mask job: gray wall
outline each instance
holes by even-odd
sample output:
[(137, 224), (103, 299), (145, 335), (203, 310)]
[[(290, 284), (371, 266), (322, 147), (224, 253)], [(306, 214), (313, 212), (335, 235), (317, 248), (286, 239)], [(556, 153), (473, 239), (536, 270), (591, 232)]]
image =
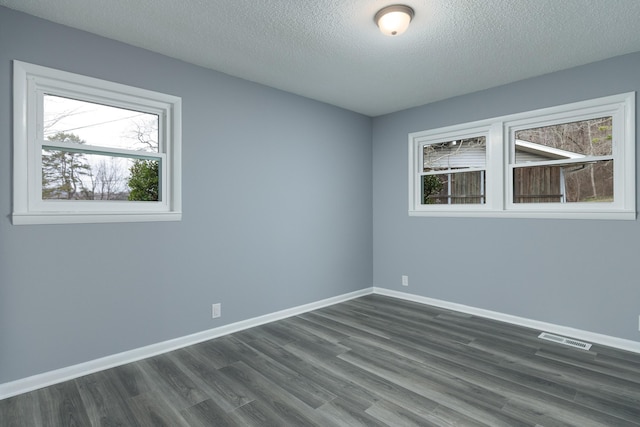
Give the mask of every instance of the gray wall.
[[(71, 365), (364, 288), (372, 285), (371, 118), (228, 76), (0, 7), (0, 383)], [(182, 222), (69, 225), (12, 226), (9, 220), (12, 209), (11, 62), (15, 59), (180, 96), (183, 101), (183, 216)], [(212, 321), (210, 311), (213, 302), (221, 302), (223, 317)]]
[[(560, 220), (408, 217), (408, 196), (407, 133), (625, 92), (640, 90), (640, 52), (435, 103), (374, 119), (373, 150), (374, 285), (386, 288), (571, 327), (639, 342), (638, 317), (640, 309), (640, 223), (636, 221)], [(402, 274), (409, 275), (409, 288), (401, 287)]]

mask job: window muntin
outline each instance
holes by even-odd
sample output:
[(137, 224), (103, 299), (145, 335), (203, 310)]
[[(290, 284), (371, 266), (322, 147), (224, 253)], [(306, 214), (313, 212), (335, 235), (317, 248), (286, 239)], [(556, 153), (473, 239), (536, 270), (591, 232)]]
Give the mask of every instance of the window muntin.
[[(410, 164), (409, 195), (409, 214), (421, 216), (465, 216), (562, 218), (635, 219), (635, 93), (623, 94), (433, 130), (409, 134), (409, 160)], [(424, 144), (434, 144), (433, 153), (437, 154), (438, 143), (458, 140), (476, 136), (469, 133), (471, 128), (486, 129), (486, 164), (483, 182), (485, 199), (479, 203), (457, 204), (447, 198), (451, 194), (442, 194), (443, 198), (433, 201), (439, 195), (433, 191), (450, 182), (425, 182), (425, 176), (436, 176), (440, 174), (437, 165), (424, 168)], [(473, 172), (473, 165), (467, 164), (460, 173)], [(425, 187), (431, 188), (431, 192), (425, 199)], [(452, 163), (449, 169), (459, 166)]]
[(482, 204), (486, 201), (485, 188), (486, 139), (483, 135), (478, 137), (425, 144), (422, 149), (423, 157), (423, 168), (421, 198), (423, 204)]
[(14, 203), (13, 224), (179, 220), (181, 216), (180, 166), (181, 100), (176, 97), (20, 62), (14, 60)]

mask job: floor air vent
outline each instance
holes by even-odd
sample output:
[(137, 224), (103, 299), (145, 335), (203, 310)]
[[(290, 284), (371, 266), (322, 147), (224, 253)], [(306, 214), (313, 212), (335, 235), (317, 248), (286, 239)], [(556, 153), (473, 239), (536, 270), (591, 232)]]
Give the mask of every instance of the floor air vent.
[(538, 338), (546, 340), (555, 342), (561, 344), (585, 350), (589, 350), (593, 344), (583, 342), (569, 338), (564, 337), (543, 332), (538, 336)]

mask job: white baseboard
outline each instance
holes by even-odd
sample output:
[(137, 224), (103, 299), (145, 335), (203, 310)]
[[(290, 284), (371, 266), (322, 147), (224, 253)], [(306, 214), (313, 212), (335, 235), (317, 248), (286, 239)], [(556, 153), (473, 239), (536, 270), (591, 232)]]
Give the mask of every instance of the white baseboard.
[(0, 385), (0, 400), (100, 371), (133, 362), (226, 335), (314, 310), (370, 294), (373, 288), (366, 288), (361, 290), (264, 315), (185, 336), (123, 352), (82, 363), (17, 380)]
[(549, 332), (615, 348), (632, 352), (640, 353), (640, 342), (624, 339), (554, 324), (488, 310), (445, 301), (387, 289), (383, 288), (373, 287), (373, 293), (411, 301), (478, 316), (538, 330)]

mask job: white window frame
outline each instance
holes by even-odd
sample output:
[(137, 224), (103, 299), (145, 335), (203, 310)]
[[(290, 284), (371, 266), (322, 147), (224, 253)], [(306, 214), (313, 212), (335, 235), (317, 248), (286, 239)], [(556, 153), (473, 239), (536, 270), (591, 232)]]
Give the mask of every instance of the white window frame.
[[(165, 94), (14, 60), (13, 64), (14, 116), (13, 124), (14, 140), (13, 173), (13, 210), (12, 221), (14, 225), (159, 221), (180, 221), (181, 214), (181, 98)], [(138, 156), (130, 150), (84, 145), (80, 152), (91, 154), (158, 160), (160, 176), (158, 201), (42, 200), (42, 146), (59, 149), (77, 151), (77, 147), (66, 143), (45, 141), (43, 133), (43, 94), (54, 95), (154, 114), (159, 117), (159, 149), (158, 153), (140, 152)]]
[[(635, 92), (615, 95), (500, 117), (409, 134), (408, 158), (409, 162), (409, 215), (433, 217), (495, 217), (518, 218), (599, 219), (613, 219), (636, 220), (636, 215)], [(513, 181), (515, 132), (519, 130), (589, 119), (612, 115), (613, 126), (614, 196), (614, 202), (607, 203), (513, 203)], [(426, 205), (421, 203), (421, 177), (423, 173), (422, 147), (426, 144), (461, 139), (486, 135), (486, 204)]]
[[(410, 176), (410, 199), (412, 196), (418, 207), (430, 212), (442, 214), (453, 211), (463, 214), (473, 212), (489, 212), (492, 208), (492, 204), (496, 199), (494, 193), (495, 189), (488, 185), (492, 178), (494, 169), (488, 161), (496, 156), (489, 156), (490, 146), (489, 142), (492, 129), (491, 124), (487, 122), (475, 122), (468, 124), (458, 125), (432, 131), (412, 134), (410, 150), (410, 168), (414, 171)], [(486, 143), (485, 180), (487, 184), (485, 188), (485, 204), (465, 204), (455, 205), (443, 204), (421, 205), (422, 195), (422, 176), (431, 174), (423, 172), (423, 146), (456, 140), (461, 140), (484, 136)], [(476, 171), (475, 167), (468, 170), (462, 169), (456, 173)]]

